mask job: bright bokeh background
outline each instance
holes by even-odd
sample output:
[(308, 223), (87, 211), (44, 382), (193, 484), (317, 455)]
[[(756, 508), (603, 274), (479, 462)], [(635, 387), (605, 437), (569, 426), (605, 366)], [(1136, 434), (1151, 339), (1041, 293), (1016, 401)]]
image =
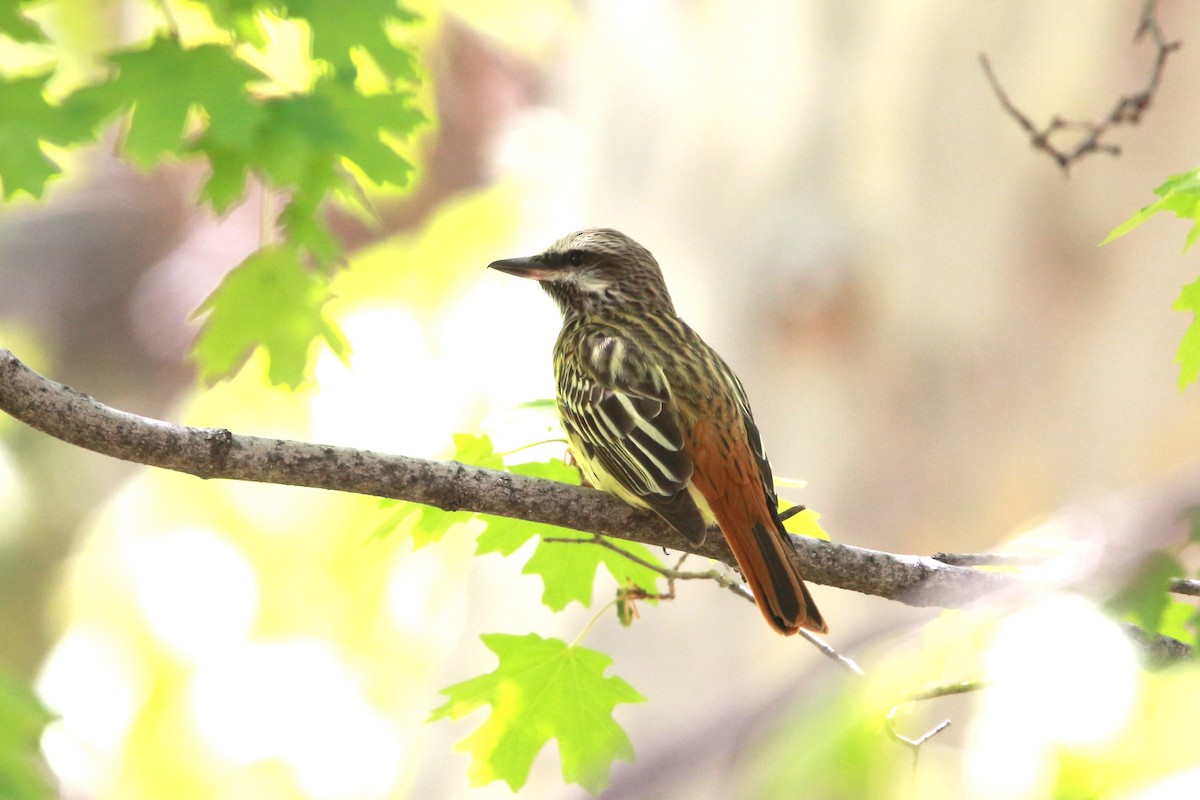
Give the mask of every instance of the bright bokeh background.
[[(1172, 355), (1187, 320), (1168, 309), (1197, 260), (1181, 253), (1183, 224), (1159, 221), (1109, 247), (1095, 246), (1167, 176), (1194, 167), (1200, 7), (1164, 3), (1162, 26), (1188, 45), (1175, 56), (1144, 124), (1117, 134), (1124, 156), (1085, 160), (1065, 180), (1000, 110), (975, 60), (985, 50), (1014, 98), (1033, 116), (1096, 116), (1144, 82), (1152, 52), (1129, 42), (1141, 4), (838, 2), (448, 2), (428, 5), (423, 40), (438, 123), (424, 141), (422, 183), (411, 198), (379, 198), (386, 236), (343, 227), (354, 257), (334, 283), (334, 310), (354, 348), (349, 367), (323, 352), (313, 385), (292, 393), (266, 387), (258, 359), (229, 384), (199, 389), (185, 361), (192, 309), (258, 241), (258, 197), (218, 222), (189, 204), (199, 178), (183, 167), (136, 175), (99, 151), (76, 157), (79, 177), (60, 185), (47, 206), (21, 205), (0, 216), (0, 342), (45, 373), (115, 406), (189, 424), (443, 458), (455, 432), (487, 430), (501, 451), (557, 435), (545, 416), (518, 406), (552, 393), (549, 359), (557, 312), (534, 286), (483, 270), (494, 258), (533, 252), (574, 227), (621, 227), (659, 255), (681, 312), (733, 365), (747, 385), (777, 473), (808, 482), (787, 497), (817, 509), (834, 540), (901, 552), (971, 551), (1011, 545), (1050, 556), (1035, 595), (944, 615), (816, 586), (838, 646), (867, 670), (866, 682), (843, 673), (801, 642), (771, 636), (751, 608), (711, 586), (686, 585), (627, 630), (608, 619), (587, 637), (649, 701), (617, 710), (640, 759), (616, 769), (609, 798), (867, 798), (1185, 797), (1200, 792), (1195, 667), (1144, 675), (1117, 628), (1095, 610), (1143, 551), (1179, 540), (1178, 510), (1197, 501), (1200, 441), (1197, 389), (1177, 392)], [(424, 723), (444, 687), (494, 667), (477, 636), (489, 631), (575, 638), (593, 612), (548, 613), (520, 558), (474, 557), (470, 524), (417, 552), (406, 535), (371, 536), (393, 511), (374, 500), (286, 488), (214, 482), (129, 467), (66, 448), (0, 417), (0, 658), (28, 674), (60, 719), (45, 734), (45, 754), (71, 798), (508, 798), (504, 785), (468, 788), (465, 756), (451, 749), (478, 721)], [(912, 737), (948, 716), (955, 724), (925, 747), (915, 772), (910, 752), (884, 737), (881, 720), (904, 694), (930, 684), (988, 676), (989, 691), (916, 705), (898, 719)], [(87, 74), (91, 3), (70, 0), (55, 25), (74, 50), (73, 79)], [(104, 5), (106, 34), (123, 40), (146, 30), (148, 9), (132, 2)], [(535, 765), (527, 795), (568, 798), (551, 746)]]

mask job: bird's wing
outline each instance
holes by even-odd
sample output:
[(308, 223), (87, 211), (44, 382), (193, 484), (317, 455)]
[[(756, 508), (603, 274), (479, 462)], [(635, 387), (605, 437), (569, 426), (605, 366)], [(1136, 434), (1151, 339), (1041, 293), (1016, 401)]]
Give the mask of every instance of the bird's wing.
[(684, 448), (684, 437), (671, 406), (671, 391), (662, 368), (624, 337), (595, 333), (584, 340), (581, 360), (577, 364), (565, 366), (559, 382), (560, 402), (564, 418), (587, 452), (576, 455), (595, 461), (624, 488), (645, 502), (691, 541), (702, 543), (706, 526), (687, 490), (694, 467)]
[(726, 373), (733, 387), (738, 407), (746, 433), (747, 439), (755, 458), (760, 476), (770, 504), (773, 509), (777, 508), (778, 503), (774, 488), (773, 473), (765, 452), (760, 433), (753, 418), (745, 391), (740, 381), (733, 372), (726, 367)]

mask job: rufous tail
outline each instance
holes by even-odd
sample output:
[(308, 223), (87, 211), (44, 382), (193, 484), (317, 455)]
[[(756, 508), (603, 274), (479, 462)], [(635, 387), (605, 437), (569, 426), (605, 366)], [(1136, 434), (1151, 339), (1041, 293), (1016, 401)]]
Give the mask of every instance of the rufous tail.
[(718, 522), (755, 597), (758, 606), (765, 619), (782, 635), (793, 635), (802, 628), (819, 633), (828, 633), (828, 628), (810, 593), (790, 555), (794, 549), (787, 534), (775, 520), (768, 522), (755, 521), (738, 525), (736, 519), (721, 519), (723, 515), (717, 512)]

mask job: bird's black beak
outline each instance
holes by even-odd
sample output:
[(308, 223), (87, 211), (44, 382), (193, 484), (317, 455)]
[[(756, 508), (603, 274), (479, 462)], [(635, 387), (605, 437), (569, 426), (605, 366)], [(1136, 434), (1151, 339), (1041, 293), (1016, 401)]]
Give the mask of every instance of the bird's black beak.
[(520, 277), (542, 281), (552, 280), (559, 271), (547, 265), (545, 259), (542, 255), (505, 259), (492, 262), (488, 267), (508, 274)]

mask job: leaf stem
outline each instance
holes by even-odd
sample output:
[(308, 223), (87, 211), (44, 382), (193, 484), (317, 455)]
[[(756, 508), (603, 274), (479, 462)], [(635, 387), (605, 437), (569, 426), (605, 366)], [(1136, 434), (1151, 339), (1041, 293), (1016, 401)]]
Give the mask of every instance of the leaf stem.
[(496, 453), (497, 456), (504, 458), (531, 449), (544, 445), (560, 443), (565, 445), (569, 444), (567, 439), (560, 437), (556, 437), (525, 444), (504, 452)]
[(603, 615), (618, 602), (618, 598), (615, 597), (599, 609), (596, 613), (569, 645), (572, 649), (576, 647), (590, 631)]
[(174, 14), (170, 9), (167, 0), (161, 0), (158, 4), (165, 24), (172, 39), (179, 43), (182, 43), (182, 37), (180, 28), (177, 20)]

